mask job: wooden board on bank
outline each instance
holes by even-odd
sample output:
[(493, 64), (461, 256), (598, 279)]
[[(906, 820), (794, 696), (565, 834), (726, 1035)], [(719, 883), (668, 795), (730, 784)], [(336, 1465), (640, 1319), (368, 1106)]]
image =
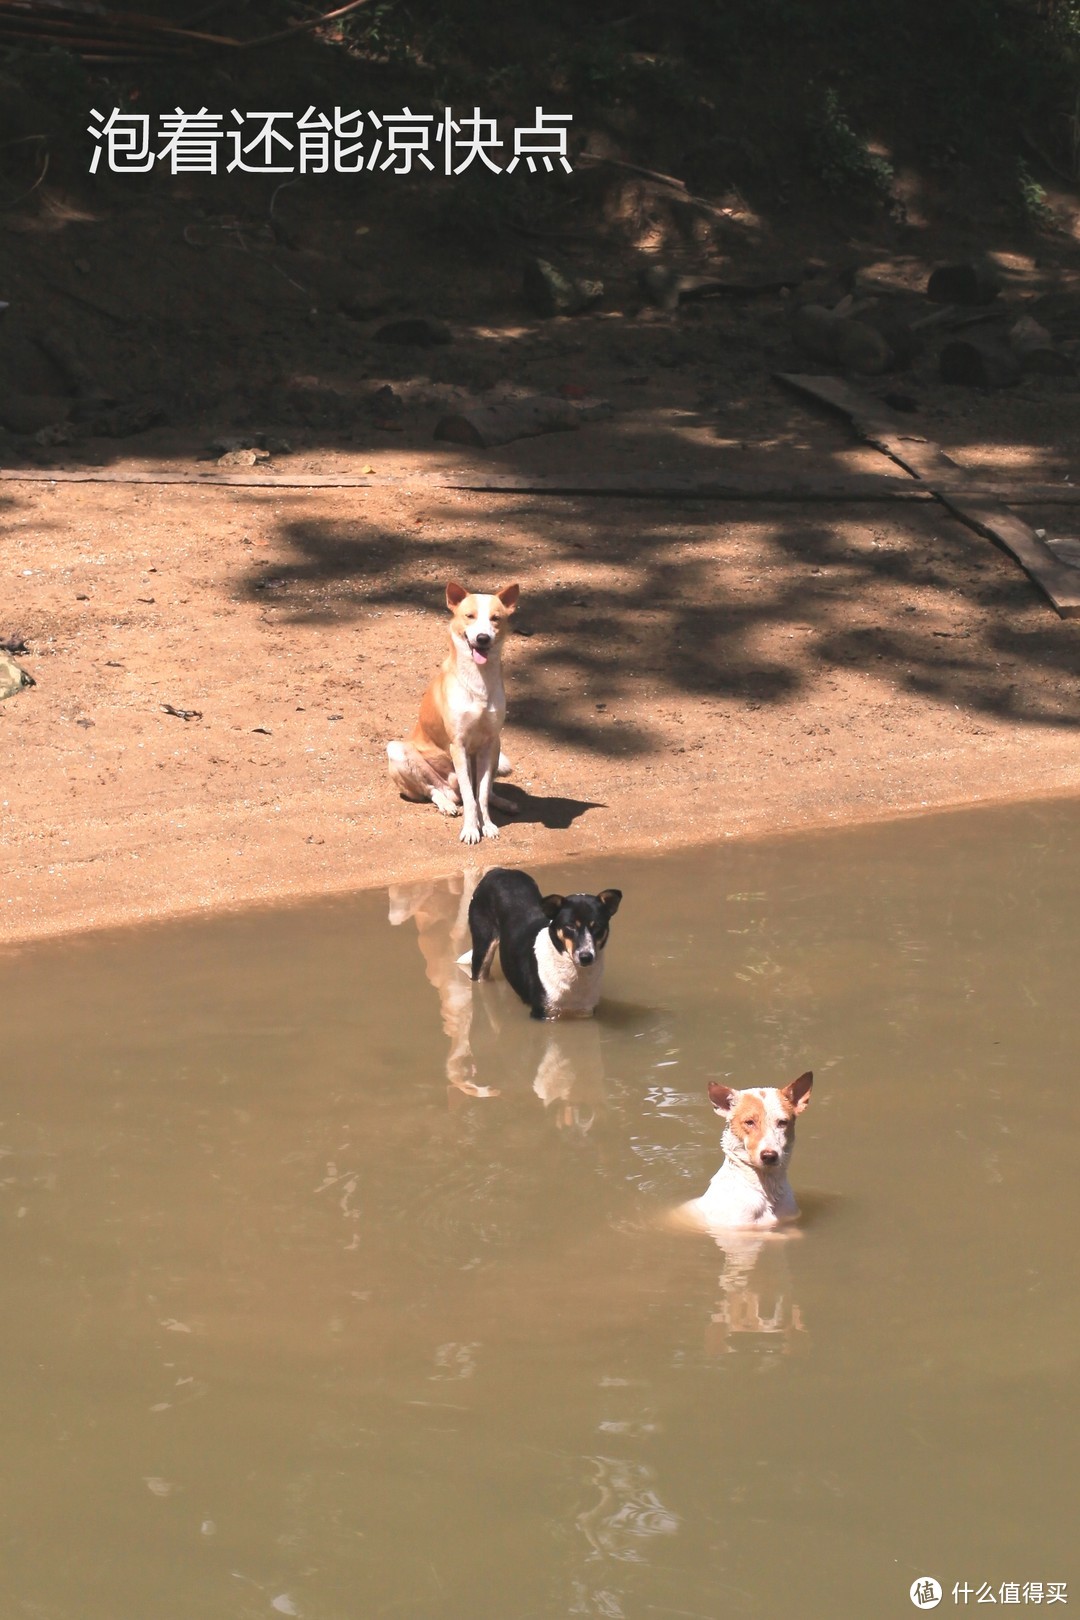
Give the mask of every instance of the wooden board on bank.
[[(930, 483), (883, 474), (859, 473), (819, 476), (795, 466), (764, 472), (728, 472), (722, 477), (662, 472), (579, 472), (571, 474), (434, 473), (411, 476), (307, 473), (287, 470), (240, 472), (211, 467), (131, 468), (90, 466), (78, 468), (0, 468), (0, 482), (225, 486), (258, 489), (299, 489), (378, 488), (423, 493), (441, 488), (478, 493), (560, 498), (582, 497), (731, 502), (852, 504), (885, 501), (925, 501), (939, 498)], [(1023, 482), (984, 485), (966, 474), (972, 488), (998, 501), (1035, 506), (1080, 505), (1080, 485)]]
[(912, 474), (961, 521), (1009, 551), (1062, 617), (1080, 617), (1080, 572), (1059, 558), (1025, 521), (1009, 510), (998, 494), (986, 488), (929, 438), (910, 431), (905, 423), (881, 403), (837, 377), (782, 373), (777, 378), (790, 388), (843, 414), (859, 436)]

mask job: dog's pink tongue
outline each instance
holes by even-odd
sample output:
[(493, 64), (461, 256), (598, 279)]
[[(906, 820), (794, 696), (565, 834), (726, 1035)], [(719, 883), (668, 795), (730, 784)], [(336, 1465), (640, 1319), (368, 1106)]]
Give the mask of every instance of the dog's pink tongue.
[(476, 647), (472, 647), (472, 655), (475, 661), (478, 665), (482, 665), (486, 663), (487, 659), (486, 655), (479, 651)]

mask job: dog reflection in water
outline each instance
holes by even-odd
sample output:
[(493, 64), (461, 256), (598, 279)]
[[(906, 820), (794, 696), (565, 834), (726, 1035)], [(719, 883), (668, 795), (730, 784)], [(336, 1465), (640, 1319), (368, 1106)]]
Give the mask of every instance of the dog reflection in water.
[[(584, 1136), (603, 1112), (605, 1091), (599, 1027), (594, 1020), (554, 1023), (521, 1020), (518, 1002), (507, 983), (495, 984), (477, 999), (474, 985), (458, 961), (470, 945), (469, 907), (480, 873), (462, 873), (446, 879), (390, 887), (389, 922), (396, 927), (414, 920), (427, 978), (438, 994), (443, 1028), (447, 1039), (446, 1076), (450, 1098), (492, 1098), (519, 1084), (530, 1085), (559, 1129)], [(487, 1077), (498, 1077), (497, 1086), (478, 1082), (478, 1055)], [(513, 1041), (498, 1041), (504, 1020), (513, 1026)], [(476, 1013), (482, 1001), (483, 1011), (478, 1023)]]
[(566, 1024), (531, 1024), (528, 1045), (537, 1049), (539, 1055), (531, 1086), (558, 1128), (581, 1136), (586, 1135), (604, 1111), (605, 1079), (599, 1027), (594, 1020)]
[(389, 921), (394, 927), (414, 919), (427, 977), (439, 996), (443, 1028), (449, 1042), (446, 1064), (447, 1085), (454, 1091), (473, 1097), (497, 1096), (499, 1091), (475, 1084), (476, 1069), (471, 1047), (473, 1004), (472, 986), (456, 968), (456, 958), (468, 936), (468, 909), (478, 875), (462, 873), (447, 879), (392, 886), (389, 892)]
[(715, 1355), (750, 1350), (766, 1354), (790, 1352), (794, 1347), (794, 1335), (806, 1329), (801, 1312), (793, 1297), (793, 1284), (789, 1265), (790, 1241), (797, 1234), (757, 1233), (750, 1231), (727, 1231), (713, 1236), (725, 1259), (719, 1280), (719, 1296), (706, 1333), (706, 1346)]

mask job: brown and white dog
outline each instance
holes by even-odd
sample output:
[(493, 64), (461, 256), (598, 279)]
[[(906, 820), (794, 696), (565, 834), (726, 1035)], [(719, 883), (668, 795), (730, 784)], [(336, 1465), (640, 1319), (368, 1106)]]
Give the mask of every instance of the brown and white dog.
[(702, 1196), (680, 1207), (680, 1224), (693, 1224), (710, 1230), (774, 1228), (797, 1219), (800, 1212), (786, 1174), (794, 1146), (795, 1118), (809, 1105), (813, 1076), (809, 1071), (784, 1088), (755, 1088), (739, 1090), (714, 1082), (707, 1089), (714, 1108), (727, 1122), (721, 1145), (726, 1158)]
[(450, 625), (451, 650), (423, 697), (417, 723), (407, 740), (387, 744), (390, 776), (406, 799), (422, 802), (429, 800), (446, 816), (464, 815), (461, 842), (474, 843), (499, 835), (490, 813), (492, 807), (512, 813), (515, 806), (492, 791), (494, 777), (508, 775), (511, 768), (499, 749), (506, 708), (501, 662), (502, 640), (520, 593), (516, 582), (493, 594), (471, 593), (453, 580), (446, 586), (446, 604), (453, 616)]

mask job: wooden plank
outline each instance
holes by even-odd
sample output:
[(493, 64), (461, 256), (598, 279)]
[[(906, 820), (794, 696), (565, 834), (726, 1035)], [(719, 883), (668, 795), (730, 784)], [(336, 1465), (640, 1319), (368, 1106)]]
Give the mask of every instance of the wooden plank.
[(928, 499), (931, 494), (908, 480), (886, 475), (866, 474), (822, 478), (794, 468), (789, 472), (732, 472), (719, 479), (715, 475), (639, 472), (580, 472), (572, 474), (506, 474), (492, 473), (451, 475), (437, 479), (441, 486), (483, 493), (518, 493), (539, 496), (580, 496), (647, 499), (848, 503), (895, 499)]
[(48, 468), (0, 469), (0, 482), (85, 483), (214, 486), (233, 486), (259, 488), (361, 488), (376, 485), (402, 485), (403, 481), (395, 479), (345, 475), (241, 473), (180, 468), (151, 470), (88, 467), (75, 469)]
[[(559, 498), (582, 497), (750, 502), (850, 504), (889, 501), (925, 501), (939, 498), (929, 483), (884, 474), (856, 473), (843, 477), (817, 477), (800, 471), (764, 473), (729, 473), (722, 479), (695, 474), (602, 472), (584, 472), (572, 474), (427, 473), (409, 477), (386, 475), (319, 474), (282, 471), (245, 473), (206, 468), (131, 469), (93, 466), (81, 468), (0, 468), (1, 482), (234, 486), (260, 489), (389, 488), (405, 491), (458, 490), (465, 492)], [(1080, 485), (1012, 483), (996, 485), (972, 484), (971, 489), (998, 501), (1037, 506), (1070, 506), (1080, 504)]]
[(1025, 521), (1006, 508), (999, 494), (984, 487), (928, 437), (905, 431), (905, 424), (881, 403), (836, 377), (779, 373), (777, 378), (792, 389), (831, 407), (847, 417), (858, 435), (917, 477), (961, 521), (1009, 551), (1062, 617), (1080, 617), (1080, 571), (1061, 560)]
[(133, 469), (89, 467), (81, 468), (0, 468), (0, 482), (43, 482), (218, 485), (259, 488), (352, 488), (379, 487), (449, 489), (480, 493), (565, 497), (592, 497), (797, 502), (808, 501), (846, 503), (895, 499), (932, 500), (932, 493), (907, 479), (878, 474), (855, 474), (843, 479), (818, 479), (805, 474), (733, 474), (721, 479), (690, 474), (577, 473), (570, 475), (475, 473), (421, 474), (411, 478), (340, 473), (324, 475), (282, 471), (245, 473), (208, 468)]
[[(730, 473), (721, 479), (693, 474), (647, 473), (505, 474), (422, 475), (439, 486), (482, 493), (519, 493), (540, 496), (572, 496), (774, 502), (871, 503), (879, 501), (924, 501), (938, 498), (927, 484), (886, 474), (854, 473), (845, 477), (815, 477), (794, 468), (791, 473)], [(972, 487), (995, 499), (1028, 506), (1070, 506), (1080, 504), (1080, 485), (1025, 482), (989, 483), (975, 482)]]

